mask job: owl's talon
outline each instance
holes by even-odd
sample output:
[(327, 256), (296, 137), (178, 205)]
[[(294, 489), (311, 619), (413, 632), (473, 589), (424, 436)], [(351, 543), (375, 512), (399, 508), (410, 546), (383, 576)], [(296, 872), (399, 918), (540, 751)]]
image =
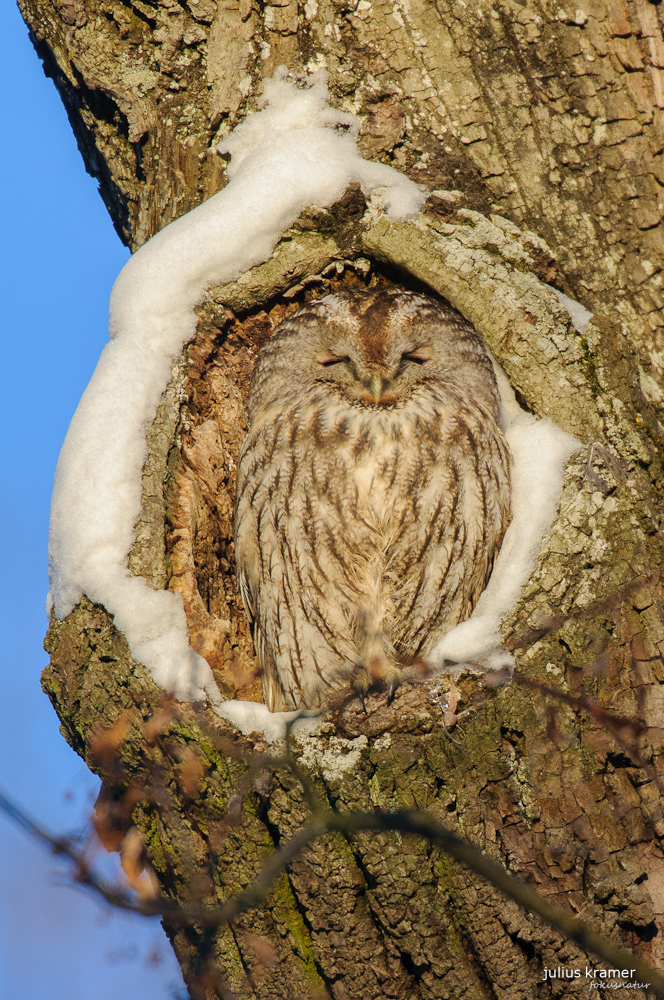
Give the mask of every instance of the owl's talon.
[(365, 698), (368, 688), (366, 678), (362, 677), (355, 680), (355, 690), (361, 704), (362, 709), (367, 716), (368, 712), (366, 707)]
[(391, 672), (386, 679), (387, 705), (390, 706), (394, 699), (397, 688), (399, 687), (400, 681), (399, 675), (395, 672)]

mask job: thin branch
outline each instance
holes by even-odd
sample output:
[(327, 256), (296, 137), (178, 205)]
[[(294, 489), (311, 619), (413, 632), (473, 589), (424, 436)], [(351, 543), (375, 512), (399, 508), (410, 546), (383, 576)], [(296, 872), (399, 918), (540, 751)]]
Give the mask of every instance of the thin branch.
[(562, 935), (616, 968), (633, 971), (632, 979), (649, 984), (657, 997), (664, 998), (664, 977), (632, 953), (591, 929), (585, 922), (553, 906), (532, 887), (509, 873), (470, 842), (457, 837), (429, 815), (418, 812), (374, 812), (341, 814), (327, 811), (315, 817), (286, 843), (273, 853), (250, 888), (218, 907), (182, 907), (163, 898), (138, 902), (132, 900), (129, 894), (112, 888), (91, 872), (82, 858), (66, 839), (53, 837), (28, 817), (16, 804), (0, 792), (0, 807), (33, 836), (59, 854), (64, 854), (76, 864), (78, 882), (100, 893), (105, 900), (120, 908), (149, 916), (159, 915), (172, 923), (192, 922), (211, 928), (228, 923), (244, 912), (261, 905), (273, 882), (295, 859), (306, 846), (327, 833), (336, 832), (351, 835), (364, 831), (390, 831), (420, 836), (444, 850), (448, 855), (479, 875), (527, 911), (536, 914)]
[[(528, 677), (517, 669), (512, 676), (513, 682), (563, 702), (576, 711), (583, 710), (610, 732), (623, 751), (632, 759), (634, 766), (641, 769), (660, 792), (664, 796), (664, 783), (652, 764), (645, 760), (635, 743), (625, 738), (624, 731), (630, 731), (635, 738), (646, 730), (645, 724), (635, 717), (619, 716), (606, 709), (587, 694), (576, 695), (560, 690)], [(653, 831), (659, 840), (659, 835), (653, 825)]]
[(292, 728), (299, 719), (320, 717), (321, 712), (302, 709), (297, 717), (287, 723), (285, 736), (286, 752), (283, 756), (263, 753), (251, 753), (239, 748), (227, 737), (218, 733), (207, 721), (202, 709), (195, 712), (198, 724), (204, 734), (220, 753), (242, 762), (245, 766), (245, 771), (235, 786), (235, 793), (242, 798), (247, 794), (256, 776), (265, 771), (289, 770), (301, 786), (305, 802), (313, 814), (329, 806), (322, 800), (311, 778), (299, 763), (293, 752), (292, 739)]

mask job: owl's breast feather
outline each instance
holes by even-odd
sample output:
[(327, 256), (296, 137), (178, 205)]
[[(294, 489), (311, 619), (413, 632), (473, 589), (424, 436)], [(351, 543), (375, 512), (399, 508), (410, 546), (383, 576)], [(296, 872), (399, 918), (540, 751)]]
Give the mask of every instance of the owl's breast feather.
[[(334, 456), (336, 475), (331, 478), (330, 488), (347, 499), (352, 498), (351, 514), (359, 521), (368, 523), (383, 534), (389, 534), (403, 491), (411, 486), (413, 461), (407, 452), (416, 453), (418, 445), (414, 440), (406, 449), (402, 431), (403, 411), (390, 412), (367, 409), (341, 407), (330, 424), (331, 433), (327, 443)], [(344, 429), (343, 435), (336, 431), (341, 425)]]
[(396, 498), (395, 484), (398, 456), (395, 442), (379, 432), (374, 434), (374, 438), (370, 446), (366, 448), (354, 463), (352, 476), (357, 498), (358, 512), (367, 507), (380, 524), (385, 524), (388, 520)]

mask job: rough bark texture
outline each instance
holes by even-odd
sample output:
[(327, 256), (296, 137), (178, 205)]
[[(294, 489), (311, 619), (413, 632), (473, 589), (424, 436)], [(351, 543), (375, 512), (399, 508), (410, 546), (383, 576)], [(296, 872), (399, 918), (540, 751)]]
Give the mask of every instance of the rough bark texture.
[[(144, 508), (130, 565), (153, 585), (183, 592), (193, 645), (208, 658), (224, 694), (259, 699), (250, 638), (235, 588), (230, 517), (248, 382), (257, 349), (278, 320), (305, 298), (339, 284), (384, 281), (427, 286), (447, 298), (479, 328), (527, 407), (576, 435), (584, 447), (569, 463), (558, 517), (541, 549), (538, 566), (504, 632), (526, 679), (572, 696), (590, 695), (604, 710), (643, 722), (640, 732), (520, 683), (488, 688), (481, 677), (443, 678), (399, 692), (392, 708), (375, 696), (365, 717), (353, 704), (326, 720), (321, 736), (300, 738), (296, 749), (323, 799), (344, 810), (417, 806), (430, 811), (554, 899), (656, 965), (664, 962), (664, 819), (656, 778), (662, 774), (664, 651), (661, 520), (663, 367), (664, 45), (659, 6), (618, 0), (583, 0), (583, 5), (509, 2), (278, 2), (20, 0), (39, 50), (64, 99), (88, 169), (95, 174), (118, 231), (132, 248), (225, 184), (224, 162), (209, 149), (257, 104), (261, 78), (283, 62), (296, 71), (327, 65), (334, 102), (362, 117), (361, 149), (438, 191), (417, 223), (392, 224), (353, 190), (336, 209), (307, 213), (282, 239), (272, 260), (202, 303), (197, 337), (186, 349), (150, 434), (151, 457), (144, 471)], [(306, 849), (272, 890), (267, 905), (214, 934), (196, 926), (167, 928), (194, 996), (382, 998), (525, 998), (587, 995), (587, 980), (542, 982), (542, 967), (593, 965), (588, 956), (416, 838), (368, 834), (349, 839), (331, 835)], [(308, 812), (300, 786), (286, 770), (242, 783), (248, 752), (265, 749), (259, 735), (246, 739), (211, 714), (181, 705), (174, 717), (102, 608), (83, 600), (65, 622), (52, 621), (44, 682), (71, 744), (104, 778), (116, 799), (129, 802), (163, 892), (186, 902), (223, 900), (249, 882), (268, 849), (299, 827)], [(577, 334), (544, 280), (579, 298), (595, 315), (584, 336)], [(232, 819), (237, 788), (246, 792), (240, 821)], [(456, 703), (457, 722), (450, 732), (442, 715)]]

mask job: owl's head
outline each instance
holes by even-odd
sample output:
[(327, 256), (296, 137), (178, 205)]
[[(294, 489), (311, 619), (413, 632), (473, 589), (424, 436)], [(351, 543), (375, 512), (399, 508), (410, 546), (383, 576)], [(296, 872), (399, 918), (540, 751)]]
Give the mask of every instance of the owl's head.
[(497, 416), (498, 396), (492, 364), (479, 335), (453, 308), (425, 295), (395, 289), (377, 288), (339, 292), (311, 302), (281, 324), (261, 350), (252, 382), (250, 411), (277, 404), (287, 405), (311, 394), (312, 388), (335, 392), (352, 405), (371, 408), (397, 407), (412, 398), (420, 386), (435, 387), (442, 396), (469, 398)]

